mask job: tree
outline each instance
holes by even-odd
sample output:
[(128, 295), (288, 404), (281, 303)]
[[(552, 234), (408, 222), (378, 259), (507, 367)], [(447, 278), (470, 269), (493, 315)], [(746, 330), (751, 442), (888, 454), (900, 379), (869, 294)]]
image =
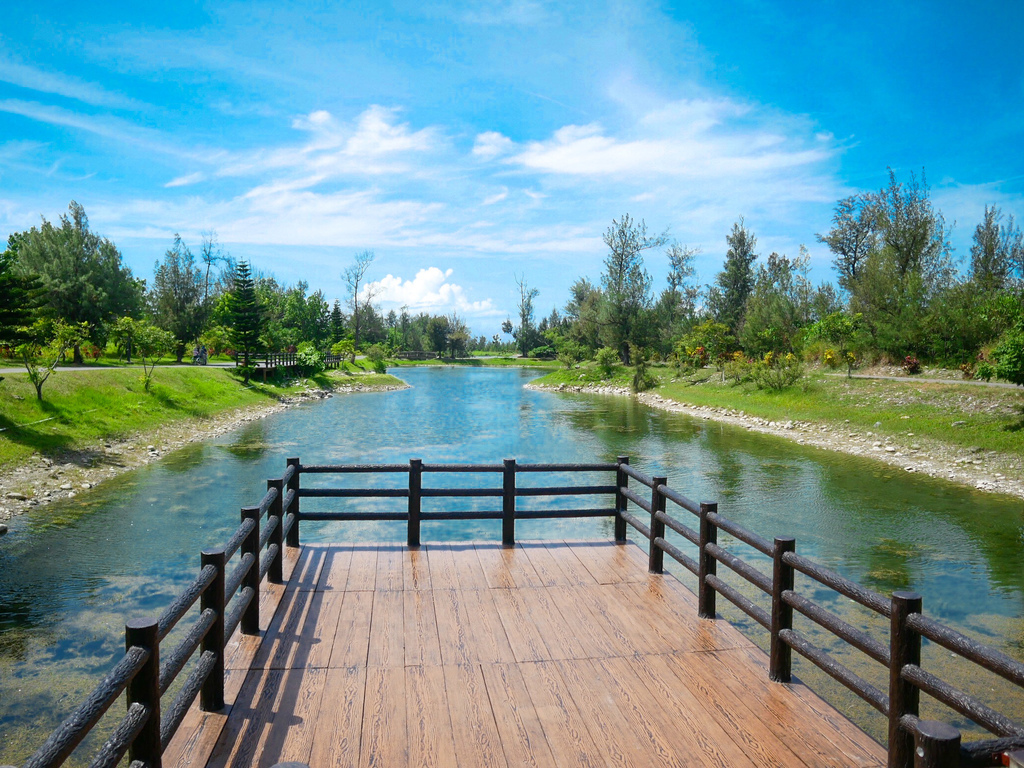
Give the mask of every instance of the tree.
[(970, 277), (982, 292), (993, 292), (1007, 287), (1012, 274), (1024, 265), (1024, 235), (1019, 228), (1015, 226), (1013, 216), (1009, 216), (1006, 225), (1001, 225), (1002, 214), (998, 207), (994, 206), (990, 208), (986, 205), (982, 222), (975, 229), (971, 251)]
[(608, 345), (616, 349), (623, 363), (628, 365), (630, 360), (630, 345), (646, 346), (646, 315), (651, 305), (650, 275), (644, 270), (642, 253), (646, 250), (663, 246), (667, 240), (667, 235), (648, 236), (645, 221), (634, 222), (627, 213), (618, 221), (614, 220), (603, 236), (603, 240), (609, 251), (604, 263), (606, 270), (602, 280), (603, 294), (602, 331)]
[(157, 262), (151, 299), (155, 317), (158, 325), (172, 334), (175, 340), (175, 353), (177, 362), (181, 364), (187, 345), (199, 337), (207, 318), (207, 305), (204, 301), (204, 281), (202, 273), (195, 264), (194, 256), (179, 236), (175, 233), (173, 245), (165, 254), (163, 263)]
[(908, 182), (898, 182), (894, 171), (889, 168), (889, 185), (874, 195), (881, 245), (893, 261), (898, 275), (902, 277), (915, 273), (920, 274), (927, 284), (933, 284), (948, 276), (952, 268), (949, 256), (952, 249), (948, 241), (948, 232), (942, 214), (933, 209), (929, 197), (929, 190), (923, 171), (920, 183), (912, 172)]
[(798, 349), (800, 341), (800, 330), (810, 322), (812, 287), (807, 277), (809, 266), (809, 256), (802, 246), (800, 255), (793, 259), (774, 253), (770, 254), (766, 262), (758, 268), (753, 290), (747, 301), (740, 338), (744, 350), (753, 355), (760, 356), (767, 352), (790, 352)]
[(1020, 386), (1024, 386), (1024, 321), (1021, 321), (1004, 333), (999, 342), (993, 349), (991, 355), (996, 362), (995, 367), (995, 372), (997, 376)]
[(527, 357), (536, 336), (536, 331), (534, 327), (534, 300), (539, 294), (539, 290), (535, 288), (529, 288), (524, 275), (515, 277), (520, 294), (520, 299), (517, 307), (519, 315), (519, 326), (512, 332), (522, 357)]
[(839, 284), (843, 289), (851, 290), (867, 257), (876, 249), (878, 238), (877, 233), (878, 213), (872, 196), (864, 193), (848, 197), (838, 201), (833, 217), (833, 227), (826, 236), (816, 235), (818, 241), (828, 246), (835, 256), (834, 265), (839, 275)]
[(755, 235), (745, 227), (744, 219), (740, 217), (739, 221), (734, 223), (732, 231), (727, 237), (728, 248), (723, 269), (716, 277), (715, 285), (708, 293), (708, 302), (711, 312), (717, 321), (728, 326), (732, 335), (737, 335), (742, 324), (747, 300), (754, 286), (754, 276), (753, 263), (757, 259)]
[(80, 344), (87, 339), (102, 339), (103, 325), (115, 317), (137, 314), (141, 308), (144, 282), (134, 278), (129, 268), (123, 265), (121, 253), (111, 241), (92, 232), (83, 207), (72, 200), (67, 214), (61, 216), (59, 227), (43, 219), (41, 226), (20, 235), (21, 241), (17, 251), (18, 272), (22, 275), (38, 275), (44, 298), (43, 313), (53, 319), (60, 319), (73, 326), (89, 325), (89, 333), (73, 345), (75, 363), (82, 363)]
[(217, 240), (216, 231), (208, 231), (201, 234), (200, 258), (205, 267), (203, 298), (203, 305), (207, 304), (210, 298), (210, 288), (211, 284), (210, 275), (213, 265), (219, 262), (230, 263), (230, 256), (224, 252)]
[(330, 334), (332, 343), (336, 343), (344, 337), (345, 333), (345, 321), (344, 316), (341, 310), (340, 302), (336, 299), (333, 304), (330, 317)]
[(133, 321), (135, 325), (133, 336), (133, 343), (137, 358), (142, 362), (144, 390), (149, 391), (155, 367), (164, 356), (177, 346), (178, 341), (172, 333), (144, 321)]
[(59, 319), (51, 322), (37, 319), (30, 332), (32, 339), (19, 345), (16, 349), (16, 353), (26, 368), (29, 379), (35, 387), (38, 401), (42, 401), (42, 390), (45, 383), (53, 373), (57, 365), (68, 350), (82, 343), (86, 337), (89, 329), (86, 323), (71, 325)]
[(375, 258), (374, 253), (368, 249), (356, 254), (354, 263), (344, 271), (343, 277), (349, 290), (349, 305), (352, 311), (352, 325), (355, 345), (358, 349), (360, 336), (360, 320), (362, 312), (369, 306), (375, 294), (368, 286), (364, 286), (363, 297), (360, 297), (360, 287), (363, 283), (367, 271)]
[(232, 281), (233, 287), (227, 298), (227, 308), (229, 335), (236, 352), (243, 357), (243, 376), (247, 384), (251, 373), (250, 356), (260, 348), (261, 334), (265, 321), (264, 314), (255, 289), (250, 266), (247, 262), (239, 262), (236, 266)]
[(570, 298), (564, 308), (569, 325), (567, 335), (590, 350), (597, 350), (600, 346), (600, 316), (603, 296), (600, 289), (585, 278), (579, 278), (570, 287)]
[(426, 332), (427, 337), (431, 350), (435, 352), (439, 358), (442, 357), (448, 346), (448, 336), (450, 329), (448, 318), (441, 316), (436, 316), (429, 319), (427, 323)]
[(32, 325), (34, 315), (42, 299), (38, 278), (16, 273), (16, 261), (18, 241), (15, 235), (10, 235), (8, 249), (0, 253), (0, 344), (14, 346), (28, 340), (27, 327)]
[(856, 357), (853, 353), (851, 348), (860, 327), (861, 315), (839, 311), (826, 316), (813, 325), (809, 331), (809, 336), (837, 345), (840, 358), (847, 366), (848, 379), (852, 377), (852, 370), (856, 361)]

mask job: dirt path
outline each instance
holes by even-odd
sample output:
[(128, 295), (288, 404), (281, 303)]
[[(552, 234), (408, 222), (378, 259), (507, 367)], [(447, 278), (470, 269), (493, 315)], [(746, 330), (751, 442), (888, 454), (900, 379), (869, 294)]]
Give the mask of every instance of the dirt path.
[(1020, 456), (958, 447), (919, 437), (895, 438), (874, 434), (870, 431), (853, 429), (846, 423), (814, 423), (797, 421), (775, 422), (732, 409), (709, 406), (692, 406), (650, 392), (636, 395), (626, 388), (603, 386), (549, 386), (526, 384), (528, 388), (550, 391), (575, 392), (633, 397), (651, 407), (733, 425), (752, 431), (768, 434), (820, 448), (869, 458), (886, 463), (908, 473), (921, 473), (971, 487), (981, 491), (1002, 493), (1024, 498), (1024, 461)]
[(394, 385), (372, 386), (355, 383), (350, 385), (339, 385), (332, 390), (311, 388), (273, 404), (241, 408), (203, 419), (188, 419), (163, 426), (155, 431), (133, 435), (125, 439), (104, 441), (91, 448), (68, 451), (52, 456), (35, 455), (21, 466), (0, 468), (0, 524), (32, 508), (75, 496), (110, 478), (158, 459), (167, 453), (190, 443), (201, 442), (230, 431), (245, 423), (261, 419), (300, 404), (326, 399), (338, 394), (396, 390), (408, 387)]

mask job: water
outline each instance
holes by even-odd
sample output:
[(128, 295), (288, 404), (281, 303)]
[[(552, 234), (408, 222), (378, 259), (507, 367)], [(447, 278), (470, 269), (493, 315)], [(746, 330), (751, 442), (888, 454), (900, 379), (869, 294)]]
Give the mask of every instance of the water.
[[(508, 456), (531, 462), (609, 461), (624, 453), (644, 472), (668, 475), (670, 485), (692, 498), (718, 500), (722, 514), (763, 535), (793, 534), (801, 552), (884, 594), (909, 588), (924, 594), (926, 611), (1024, 660), (1024, 502), (980, 493), (855, 457), (832, 454), (744, 430), (651, 409), (624, 398), (556, 394), (522, 389), (536, 371), (421, 368), (401, 370), (412, 390), (344, 396), (281, 413), (204, 444), (191, 446), (70, 500), (19, 518), (0, 544), (0, 763), (21, 763), (100, 678), (122, 651), (125, 618), (158, 614), (197, 571), (199, 549), (223, 543), (238, 524), (238, 509), (259, 500), (268, 477), (281, 476), (286, 456), (300, 456), (304, 464), (402, 462), (416, 456), (428, 462), (497, 462)], [(404, 540), (403, 523), (305, 523), (301, 533), (304, 541)], [(806, 663), (797, 661), (796, 673), (880, 738), (881, 718)], [(611, 536), (607, 519), (519, 523), (519, 538)], [(423, 523), (423, 540), (500, 538), (500, 522)], [(884, 625), (829, 591), (800, 580), (798, 590), (886, 640)], [(797, 621), (800, 628), (885, 691), (882, 668)], [(966, 670), (932, 647), (926, 649), (926, 662), (957, 684), (977, 685)], [(1022, 718), (1024, 707), (1019, 689), (995, 686), (987, 701)], [(499, 483), (497, 476), (429, 475), (426, 484)], [(720, 610), (763, 644), (765, 634), (720, 600)], [(724, 537), (727, 546), (764, 569), (766, 561)], [(494, 500), (459, 500), (467, 507), (496, 508)], [(306, 511), (338, 503), (334, 500), (303, 500)], [(402, 500), (378, 500), (379, 509), (400, 507)], [(378, 481), (384, 485), (402, 484), (404, 474)], [(523, 477), (520, 482), (544, 484), (553, 478)], [(303, 477), (306, 486), (338, 479)]]

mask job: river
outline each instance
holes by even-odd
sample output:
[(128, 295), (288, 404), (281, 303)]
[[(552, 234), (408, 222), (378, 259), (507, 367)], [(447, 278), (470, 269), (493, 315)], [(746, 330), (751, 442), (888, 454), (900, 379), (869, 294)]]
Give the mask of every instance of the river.
[[(266, 478), (280, 476), (287, 456), (299, 456), (304, 463), (404, 462), (414, 456), (431, 463), (481, 461), (605, 461), (626, 453), (643, 472), (668, 475), (670, 485), (694, 499), (718, 500), (722, 514), (765, 536), (795, 535), (799, 551), (882, 593), (908, 588), (923, 593), (926, 612), (1024, 660), (1024, 504), (1021, 500), (981, 493), (860, 458), (830, 453), (741, 429), (652, 409), (623, 397), (557, 394), (523, 389), (536, 370), (413, 368), (397, 372), (413, 386), (403, 391), (342, 396), (279, 413), (206, 443), (191, 446), (64, 502), (42, 508), (13, 521), (11, 532), (0, 541), (0, 764), (20, 764), (98, 680), (122, 651), (125, 618), (158, 614), (196, 571), (199, 549), (223, 543), (238, 524), (239, 509), (261, 498)], [(403, 524), (305, 523), (303, 541), (404, 540)], [(883, 734), (881, 717), (800, 659), (794, 671), (876, 736)], [(611, 536), (610, 520), (519, 523), (518, 538)], [(499, 539), (500, 522), (424, 523), (423, 540)], [(887, 640), (884, 626), (827, 590), (802, 582), (804, 593)], [(832, 640), (812, 635), (884, 690), (883, 669)], [(954, 682), (970, 684), (970, 675), (932, 647), (925, 657)], [(1024, 713), (1021, 691), (996, 687), (994, 705), (1020, 719)], [(765, 634), (720, 600), (720, 610), (763, 645)], [(734, 550), (764, 567), (744, 546)], [(449, 482), (466, 482), (465, 477), (433, 476)]]

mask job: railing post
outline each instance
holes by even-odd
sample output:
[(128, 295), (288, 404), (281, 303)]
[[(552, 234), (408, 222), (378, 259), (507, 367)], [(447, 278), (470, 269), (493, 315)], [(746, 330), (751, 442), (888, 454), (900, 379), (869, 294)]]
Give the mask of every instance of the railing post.
[[(201, 642), (201, 653), (211, 652), (215, 654), (216, 661), (200, 692), (200, 710), (205, 711), (220, 711), (224, 706), (224, 689), (225, 667), (224, 660), (225, 632), (225, 568), (226, 562), (224, 549), (218, 549), (201, 552), (201, 564), (204, 569), (208, 565), (213, 565), (218, 573), (215, 579), (203, 593), (201, 599), (201, 610), (213, 610), (217, 618)], [(251, 602), (258, 604), (258, 593)]]
[(127, 704), (129, 708), (136, 703), (146, 706), (150, 713), (142, 729), (129, 746), (129, 761), (141, 760), (145, 762), (152, 768), (160, 768), (162, 756), (160, 733), (161, 712), (160, 707), (160, 668), (158, 622), (150, 619), (130, 620), (125, 626), (126, 650), (136, 646), (146, 648), (150, 653), (148, 660), (127, 685)]
[(707, 518), (710, 513), (717, 513), (718, 505), (713, 502), (700, 502), (700, 508), (698, 574), (699, 583), (698, 588), (698, 617), (712, 619), (716, 618), (716, 592), (706, 581), (707, 576), (717, 574), (717, 562), (707, 550), (707, 544), (717, 544), (717, 527)]
[(410, 459), (408, 486), (409, 491), (408, 502), (408, 547), (420, 547), (421, 500), (422, 480), (422, 459)]
[(614, 527), (614, 532), (615, 542), (621, 544), (626, 542), (627, 538), (626, 522), (622, 515), (626, 508), (627, 502), (620, 489), (628, 486), (629, 477), (622, 468), (622, 465), (628, 465), (630, 461), (630, 456), (617, 456), (617, 463), (618, 467), (616, 471), (616, 513)]
[(915, 744), (914, 768), (960, 768), (960, 753), (961, 735), (958, 729), (949, 724), (938, 721), (923, 720), (918, 722), (914, 738)]
[(259, 606), (259, 550), (260, 528), (260, 515), (258, 507), (246, 507), (241, 510), (242, 519), (252, 519), (254, 523), (253, 531), (243, 541), (240, 552), (243, 557), (247, 554), (252, 554), (252, 564), (240, 583), (239, 592), (247, 587), (253, 589), (254, 596), (243, 613), (240, 623), (242, 634), (254, 635), (259, 634), (260, 615)]
[(654, 477), (651, 498), (651, 534), (649, 554), (649, 573), (663, 573), (664, 551), (656, 543), (656, 539), (665, 537), (665, 523), (657, 517), (659, 512), (664, 513), (666, 505), (664, 494), (659, 490), (659, 486), (667, 485), (667, 477)]
[(791, 647), (778, 636), (782, 629), (792, 629), (793, 609), (782, 600), (782, 593), (787, 590), (792, 591), (795, 585), (795, 570), (784, 562), (783, 557), (785, 553), (795, 551), (795, 539), (791, 537), (776, 537), (774, 541), (773, 554), (773, 566), (771, 628), (769, 663), (769, 678), (775, 682), (786, 683), (791, 682)]
[(888, 735), (888, 768), (911, 768), (914, 762), (914, 736), (900, 725), (904, 715), (919, 716), (919, 691), (917, 687), (902, 678), (901, 671), (905, 665), (920, 665), (921, 636), (906, 623), (910, 613), (920, 613), (922, 608), (922, 597), (914, 592), (896, 591), (891, 597), (889, 712)]
[(505, 547), (515, 546), (515, 502), (516, 480), (516, 459), (505, 459), (503, 463), (503, 477), (502, 540)]
[(271, 532), (268, 542), (268, 546), (277, 545), (277, 553), (271, 562), (267, 572), (268, 582), (276, 584), (284, 583), (283, 570), (283, 551), (284, 547), (283, 532), (283, 498), (284, 488), (282, 479), (271, 479), (266, 481), (268, 490), (274, 489), (278, 491), (277, 496), (268, 509), (268, 525), (270, 517), (277, 516), (277, 525)]
[[(287, 545), (290, 547), (299, 547), (299, 511), (300, 463), (299, 458), (287, 458), (287, 465), (296, 467), (287, 485), (287, 490), (294, 491), (292, 506), (290, 511), (295, 515), (294, 521), (287, 537)], [(286, 513), (290, 510), (285, 510)]]

